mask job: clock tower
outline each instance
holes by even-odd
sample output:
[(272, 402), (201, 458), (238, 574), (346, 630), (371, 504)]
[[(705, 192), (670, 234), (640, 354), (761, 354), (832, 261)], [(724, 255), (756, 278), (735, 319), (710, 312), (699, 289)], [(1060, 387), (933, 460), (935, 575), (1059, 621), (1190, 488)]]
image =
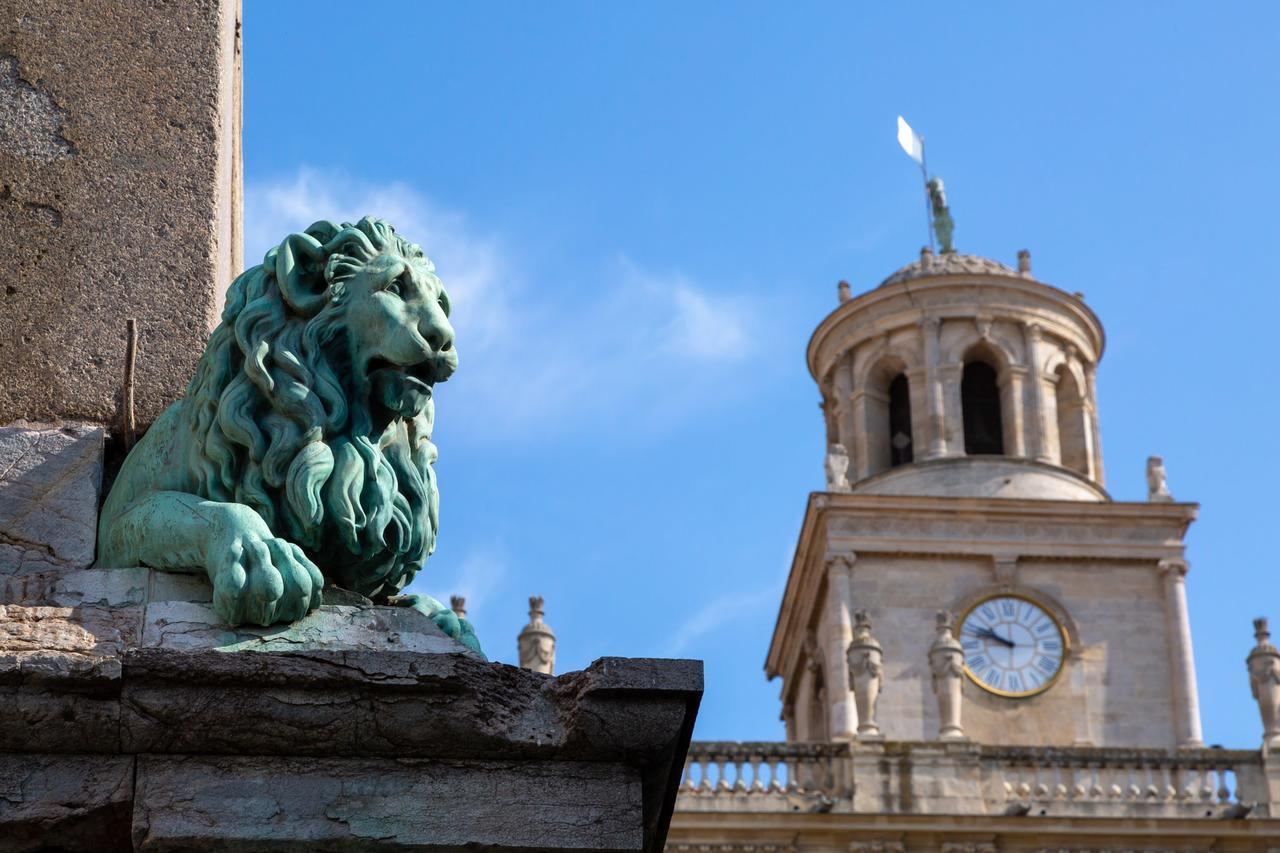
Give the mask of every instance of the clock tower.
[[(1101, 323), (1079, 295), (1033, 278), (1029, 254), (1020, 252), (1016, 269), (979, 256), (922, 251), (921, 257), (856, 298), (842, 282), (838, 307), (820, 323), (807, 348), (808, 367), (821, 389), (828, 447), (826, 491), (811, 495), (765, 668), (780, 681), (788, 741), (924, 741), (946, 735), (984, 745), (1185, 748), (1202, 744), (1185, 586), (1184, 535), (1198, 508), (1170, 497), (1158, 458), (1148, 461), (1150, 501), (1116, 502), (1105, 488), (1094, 379), (1106, 343)], [(875, 696), (858, 693), (859, 666), (874, 667)], [(951, 693), (937, 687), (949, 672), (957, 683)]]

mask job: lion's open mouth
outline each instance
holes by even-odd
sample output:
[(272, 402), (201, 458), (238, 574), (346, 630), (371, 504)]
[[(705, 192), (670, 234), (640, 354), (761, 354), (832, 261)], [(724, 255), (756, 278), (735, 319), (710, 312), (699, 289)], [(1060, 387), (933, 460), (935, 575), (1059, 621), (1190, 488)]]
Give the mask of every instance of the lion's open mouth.
[(429, 358), (412, 365), (398, 365), (384, 358), (376, 357), (368, 362), (367, 372), (370, 378), (383, 371), (399, 374), (403, 377), (405, 384), (423, 394), (430, 396), (432, 387), (438, 379), (438, 371), (433, 359)]

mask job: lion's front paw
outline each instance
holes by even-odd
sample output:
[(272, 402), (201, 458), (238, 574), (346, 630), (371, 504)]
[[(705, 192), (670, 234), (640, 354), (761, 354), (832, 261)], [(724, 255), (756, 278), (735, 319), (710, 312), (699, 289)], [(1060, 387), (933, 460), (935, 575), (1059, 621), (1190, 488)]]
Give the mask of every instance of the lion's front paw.
[(263, 626), (297, 620), (321, 604), (323, 576), (297, 545), (280, 538), (244, 531), (225, 547), (211, 573), (214, 589), (214, 609), (219, 616), (232, 626), (247, 623)]

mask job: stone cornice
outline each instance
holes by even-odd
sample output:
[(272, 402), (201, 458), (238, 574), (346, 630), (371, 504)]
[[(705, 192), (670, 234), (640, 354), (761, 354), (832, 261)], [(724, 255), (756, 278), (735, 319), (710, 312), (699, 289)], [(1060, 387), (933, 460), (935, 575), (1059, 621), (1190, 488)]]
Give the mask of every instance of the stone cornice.
[[(1040, 325), (1091, 355), (1094, 362), (1101, 359), (1105, 345), (1105, 333), (1098, 317), (1081, 299), (1055, 287), (1033, 280), (991, 275), (967, 274), (918, 279), (873, 289), (840, 305), (818, 324), (807, 346), (807, 361), (811, 374), (818, 380), (827, 364), (819, 364), (819, 356), (831, 336), (839, 330), (852, 334), (852, 346), (898, 327), (916, 325), (933, 320), (965, 319), (971, 321), (978, 312), (997, 320), (1016, 320)], [(854, 320), (859, 315), (867, 315), (866, 323)]]

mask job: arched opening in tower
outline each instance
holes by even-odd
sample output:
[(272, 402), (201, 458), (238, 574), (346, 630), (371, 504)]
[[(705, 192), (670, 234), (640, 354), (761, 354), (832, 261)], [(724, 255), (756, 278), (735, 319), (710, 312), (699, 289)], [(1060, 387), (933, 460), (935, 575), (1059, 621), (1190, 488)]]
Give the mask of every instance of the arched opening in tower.
[(1083, 395), (1073, 372), (1064, 365), (1057, 369), (1056, 396), (1056, 409), (1061, 465), (1085, 475), (1089, 474), (1088, 424)]
[(984, 361), (970, 361), (964, 365), (961, 386), (965, 453), (969, 455), (999, 455), (1004, 453), (1003, 428), (999, 385), (996, 370)]
[(912, 431), (909, 380), (904, 373), (899, 373), (889, 384), (889, 400), (888, 413), (890, 468), (913, 462)]

